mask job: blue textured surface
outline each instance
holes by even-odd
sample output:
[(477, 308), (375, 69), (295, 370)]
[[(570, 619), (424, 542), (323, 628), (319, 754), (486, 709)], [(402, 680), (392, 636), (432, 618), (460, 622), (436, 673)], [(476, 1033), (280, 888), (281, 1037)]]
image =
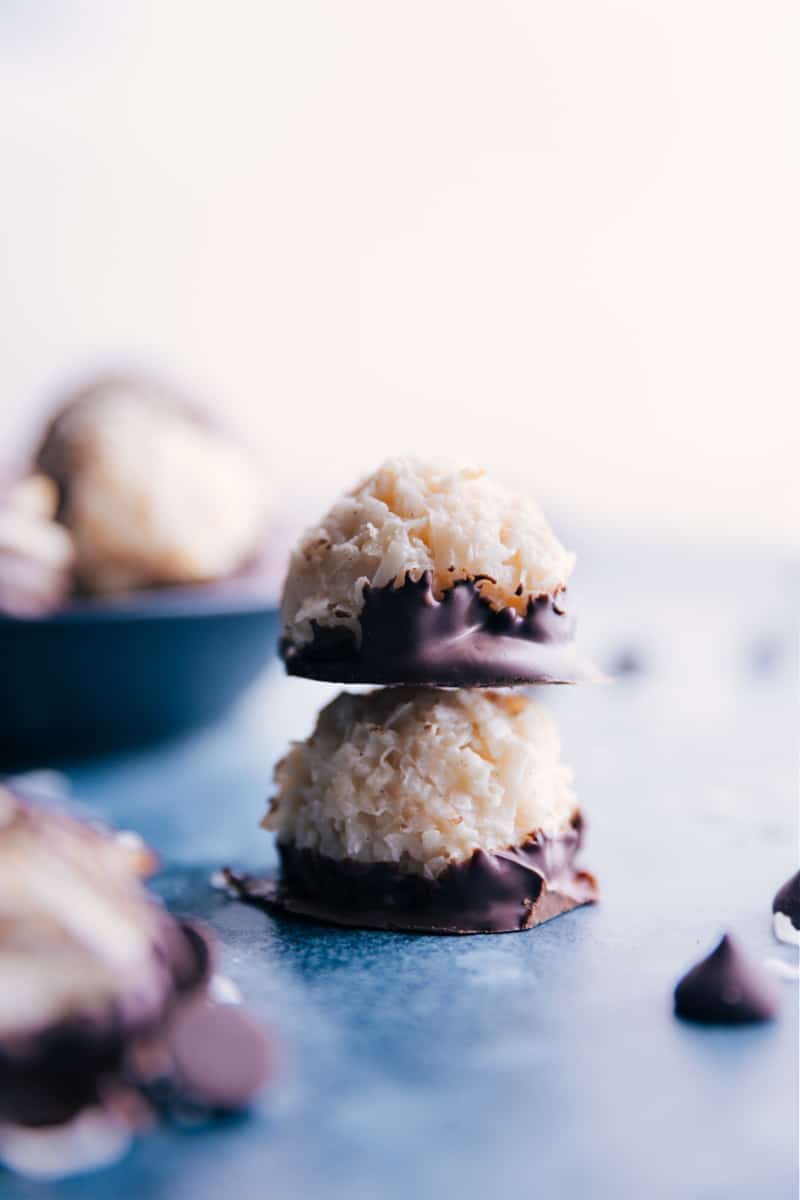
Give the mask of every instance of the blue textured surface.
[(761, 580), (757, 596), (741, 592), (741, 561), (656, 554), (603, 551), (603, 574), (582, 583), (583, 640), (602, 660), (621, 644), (638, 651), (649, 670), (609, 688), (547, 689), (590, 826), (583, 861), (600, 876), (604, 901), (525, 934), (445, 939), (346, 932), (274, 919), (229, 900), (209, 887), (210, 870), (222, 862), (261, 867), (275, 860), (269, 837), (257, 830), (273, 764), (289, 738), (307, 733), (317, 705), (336, 689), (282, 678), (276, 664), (226, 725), (180, 743), (70, 771), (76, 798), (114, 822), (140, 830), (163, 854), (167, 868), (157, 884), (172, 908), (208, 917), (224, 940), (226, 969), (281, 1038), (282, 1078), (252, 1114), (202, 1131), (162, 1130), (140, 1141), (125, 1162), (101, 1174), (48, 1186), (1, 1178), (8, 1197), (122, 1198), (305, 1197), (315, 1200), (427, 1197), (587, 1196), (617, 1200), (794, 1198), (797, 1190), (797, 986), (783, 981), (784, 1007), (776, 1023), (748, 1029), (700, 1029), (680, 1023), (670, 1013), (673, 982), (728, 927), (756, 958), (793, 956), (770, 935), (770, 903), (775, 889), (797, 867), (796, 750), (796, 647), (797, 575), (768, 562), (747, 566)]

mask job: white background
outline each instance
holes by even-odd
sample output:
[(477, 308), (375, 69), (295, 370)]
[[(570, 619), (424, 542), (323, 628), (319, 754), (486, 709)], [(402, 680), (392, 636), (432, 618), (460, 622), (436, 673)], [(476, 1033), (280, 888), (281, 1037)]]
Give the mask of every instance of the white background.
[(655, 535), (747, 537), (786, 548), (798, 532), (800, 196), (800, 7), (788, 0), (557, 0), (272, 0), (268, 2), (6, 0), (0, 11), (0, 240), (3, 365), (0, 419), (3, 458), (21, 449), (58, 386), (101, 363), (130, 360), (163, 366), (199, 389), (253, 434), (279, 487), (293, 496), (332, 488), (395, 450), (462, 451), (528, 483), (550, 503), (596, 521), (624, 523), (647, 518)]

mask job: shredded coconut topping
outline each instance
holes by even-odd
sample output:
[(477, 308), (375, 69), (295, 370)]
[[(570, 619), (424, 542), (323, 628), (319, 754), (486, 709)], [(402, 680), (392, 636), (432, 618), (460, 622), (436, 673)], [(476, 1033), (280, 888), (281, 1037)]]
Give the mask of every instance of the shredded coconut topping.
[(283, 633), (299, 646), (313, 640), (312, 621), (322, 626), (347, 626), (359, 641), (364, 587), (401, 586), (407, 576), (416, 581), (429, 570), (437, 596), (460, 579), (477, 579), (482, 595), (498, 610), (509, 606), (524, 614), (530, 599), (565, 588), (575, 558), (561, 546), (535, 502), (489, 479), (483, 469), (446, 462), (392, 458), (335, 504), (319, 526), (308, 530), (292, 556), (282, 602)]
[(205, 582), (227, 576), (256, 552), (263, 531), (267, 504), (263, 479), (240, 447), (168, 397), (142, 384), (123, 381), (99, 385), (57, 419), (57, 438), (67, 459), (69, 484), (62, 518), (74, 537), (79, 577), (87, 590), (104, 592), (156, 585)]
[(0, 786), (0, 1035), (37, 1029), (74, 1012), (103, 1011), (110, 1001), (129, 990), (146, 997), (152, 972), (150, 964), (161, 920), (160, 909), (141, 886), (140, 873), (152, 870), (153, 863), (111, 835), (39, 806), (28, 808), (9, 791)]
[(478, 848), (490, 851), (517, 846), (538, 831), (554, 836), (566, 830), (577, 808), (570, 769), (560, 762), (560, 746), (555, 723), (544, 709), (521, 693), (419, 688), (388, 688), (365, 694), (342, 693), (321, 711), (311, 738), (295, 744), (276, 769), (277, 794), (262, 825), (278, 831), (279, 840), (338, 859), (348, 858), (363, 862), (388, 862), (432, 879), (452, 863), (466, 860)]

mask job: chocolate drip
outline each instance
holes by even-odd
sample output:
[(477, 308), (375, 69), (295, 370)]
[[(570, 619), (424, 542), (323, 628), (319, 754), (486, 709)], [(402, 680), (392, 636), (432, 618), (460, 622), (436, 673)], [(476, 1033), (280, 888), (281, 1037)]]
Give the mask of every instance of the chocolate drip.
[(446, 934), (521, 931), (597, 899), (597, 883), (590, 874), (575, 869), (574, 860), (582, 839), (582, 819), (577, 814), (568, 832), (557, 837), (535, 836), (519, 846), (500, 851), (476, 850), (468, 861), (450, 865), (435, 880), (401, 869), (394, 863), (362, 863), (350, 859), (338, 860), (287, 844), (279, 845), (283, 873), (279, 881), (252, 878), (228, 872), (229, 883), (243, 900), (287, 913), (338, 925), (397, 931)]
[(396, 684), (400, 683), (468, 687), (506, 686), (529, 683), (581, 682), (597, 678), (593, 669), (578, 658), (572, 644), (575, 622), (563, 607), (564, 592), (531, 599), (523, 616), (510, 607), (496, 611), (481, 593), (478, 579), (458, 580), (438, 598), (434, 594), (430, 571), (416, 581), (407, 576), (401, 587), (364, 588), (364, 607), (360, 615), (361, 645), (345, 626), (329, 627), (312, 622), (313, 640), (300, 646), (284, 636), (279, 648), (289, 674), (340, 683)]

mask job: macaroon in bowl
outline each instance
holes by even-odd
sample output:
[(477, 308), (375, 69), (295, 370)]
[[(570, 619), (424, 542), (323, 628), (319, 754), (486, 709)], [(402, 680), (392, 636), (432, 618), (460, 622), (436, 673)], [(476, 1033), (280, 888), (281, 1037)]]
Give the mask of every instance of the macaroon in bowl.
[(0, 481), (0, 730), (0, 763), (12, 766), (107, 751), (180, 733), (220, 717), (273, 656), (278, 625), (277, 588), (269, 542), (269, 497), (263, 473), (236, 440), (162, 383), (136, 376), (105, 377), (74, 393), (51, 420), (29, 465)]

